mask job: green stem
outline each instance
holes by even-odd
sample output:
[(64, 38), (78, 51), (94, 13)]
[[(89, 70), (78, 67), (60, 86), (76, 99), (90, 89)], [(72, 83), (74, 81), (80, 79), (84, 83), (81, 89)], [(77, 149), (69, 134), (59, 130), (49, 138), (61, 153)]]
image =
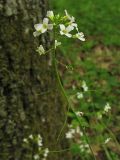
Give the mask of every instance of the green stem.
[[(54, 53), (52, 55), (53, 65), (57, 81), (60, 88), (62, 94), (65, 98), (65, 99), (67, 102), (68, 109), (67, 110), (68, 113), (69, 109), (71, 109), (78, 121), (82, 131), (85, 137), (86, 141), (89, 146), (89, 148), (94, 158), (94, 160), (96, 160), (96, 158), (94, 154), (91, 146), (90, 145), (88, 138), (84, 129), (83, 126), (82, 126), (80, 121), (73, 108), (70, 106), (68, 98), (66, 93), (62, 85), (58, 71), (57, 66), (55, 55), (56, 55), (56, 51), (54, 48)], [(66, 115), (65, 121), (63, 125), (62, 129), (61, 129), (59, 134), (57, 140), (58, 141), (67, 123), (68, 116)]]
[(71, 148), (67, 148), (68, 149), (59, 150), (55, 150), (49, 152), (51, 153), (57, 153), (69, 151), (71, 150)]
[[(57, 150), (50, 150), (49, 153), (59, 153), (69, 151), (72, 149), (70, 148), (65, 148), (67, 149)], [(45, 150), (41, 150), (40, 152), (41, 154), (45, 152)]]
[[(56, 49), (54, 49), (54, 51), (52, 55), (53, 64), (54, 70), (58, 84), (59, 87), (61, 91), (62, 95), (65, 99), (65, 100), (67, 103), (68, 108), (67, 109), (67, 113), (69, 110), (69, 105), (70, 107), (69, 103), (66, 92), (65, 91), (62, 85), (58, 71), (57, 67), (56, 56), (55, 58), (56, 54)], [(57, 142), (58, 142), (61, 135), (67, 123), (67, 122), (68, 117), (66, 113), (65, 121), (61, 130), (60, 131), (60, 132), (57, 138)]]
[[(80, 121), (74, 110), (71, 105), (70, 106), (69, 100), (62, 84), (60, 78), (58, 71), (56, 57), (56, 52), (55, 43), (54, 46), (54, 51), (52, 55), (52, 61), (54, 70), (58, 84), (62, 94), (65, 99), (67, 103), (68, 108), (67, 111), (68, 113), (69, 109), (71, 109), (79, 123), (79, 124), (84, 135), (87, 143), (89, 146), (89, 148), (93, 156), (94, 160), (96, 160), (96, 158), (93, 151), (88, 139), (88, 138), (83, 126), (82, 126)], [(68, 115), (66, 114), (65, 122), (64, 123), (62, 129), (61, 129), (57, 139), (57, 143), (67, 123)], [(56, 38), (55, 33), (55, 29), (54, 32), (54, 38)]]

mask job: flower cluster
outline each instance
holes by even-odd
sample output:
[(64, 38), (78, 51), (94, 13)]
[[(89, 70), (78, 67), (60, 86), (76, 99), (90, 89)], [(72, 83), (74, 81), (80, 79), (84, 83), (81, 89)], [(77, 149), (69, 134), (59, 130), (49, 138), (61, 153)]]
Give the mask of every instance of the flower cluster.
[(97, 116), (99, 120), (102, 119), (103, 115), (106, 115), (111, 109), (111, 107), (109, 103), (107, 101), (106, 105), (105, 105), (103, 110), (98, 112), (97, 111)]
[(66, 134), (66, 138), (69, 139), (73, 139), (71, 140), (76, 141), (78, 148), (80, 151), (81, 152), (83, 153), (84, 152), (90, 153), (89, 145), (87, 144), (84, 138), (84, 135), (82, 131), (81, 131), (79, 126), (75, 127), (77, 128), (72, 128), (72, 125), (69, 125), (69, 130)]
[(48, 148), (42, 149), (43, 145), (42, 138), (40, 134), (36, 135), (33, 136), (32, 134), (27, 137), (29, 138), (24, 138), (23, 141), (26, 145), (30, 146), (32, 142), (33, 143), (36, 144), (37, 148), (38, 148), (38, 152), (34, 154), (33, 158), (34, 156), (34, 160), (40, 160), (38, 159), (45, 160), (46, 160), (47, 156), (48, 156), (49, 150)]
[[(64, 16), (60, 16), (59, 14), (56, 15), (52, 12), (54, 11), (47, 11), (46, 17), (43, 19), (42, 23), (39, 23), (34, 25), (35, 31), (36, 32), (33, 32), (34, 37), (40, 36), (42, 34), (49, 31), (53, 30), (55, 34), (57, 33), (59, 35), (65, 36), (69, 38), (74, 38), (78, 39), (82, 41), (85, 41), (85, 38), (83, 32), (79, 32), (78, 26), (76, 22), (75, 23), (75, 19), (74, 17), (69, 15), (67, 11), (65, 9), (65, 14)], [(42, 45), (41, 45), (37, 48), (36, 52), (37, 51), (40, 55), (45, 54), (45, 51)], [(55, 46), (54, 44), (55, 50), (57, 46), (61, 45), (61, 43), (56, 40), (55, 41)]]
[(111, 107), (109, 103), (106, 103), (105, 107), (104, 108), (104, 113), (110, 112), (108, 111), (111, 110)]
[(69, 127), (69, 131), (66, 133), (66, 137), (67, 139), (71, 139), (75, 138), (75, 135), (78, 134), (79, 136), (83, 136), (83, 132), (80, 131), (80, 127), (78, 125), (76, 128), (72, 128), (72, 125), (67, 126)]

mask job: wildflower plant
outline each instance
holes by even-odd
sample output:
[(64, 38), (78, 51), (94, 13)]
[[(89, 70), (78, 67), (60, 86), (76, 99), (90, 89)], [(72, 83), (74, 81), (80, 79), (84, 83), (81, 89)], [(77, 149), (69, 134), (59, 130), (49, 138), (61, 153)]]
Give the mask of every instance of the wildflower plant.
[(32, 159), (35, 160), (41, 160), (39, 159), (44, 160), (46, 160), (49, 152), (49, 149), (44, 147), (43, 144), (43, 140), (40, 134), (36, 135), (34, 135), (30, 134), (29, 136), (23, 139), (23, 143), (24, 149), (25, 147), (28, 151), (28, 147), (31, 152), (32, 150)]
[[(72, 106), (67, 95), (65, 90), (61, 82), (58, 69), (57, 64), (58, 61), (56, 57), (57, 53), (57, 47), (58, 47), (63, 44), (59, 41), (60, 37), (62, 37), (72, 39), (77, 39), (84, 42), (85, 41), (85, 37), (83, 32), (79, 31), (79, 28), (73, 16), (69, 15), (69, 14), (65, 9), (65, 15), (55, 14), (51, 11), (47, 11), (46, 17), (43, 19), (42, 23), (34, 24), (35, 32), (33, 33), (34, 37), (38, 37), (42, 34), (46, 33), (47, 32), (51, 32), (53, 35), (53, 44), (51, 44), (51, 48), (48, 49), (50, 50), (46, 50), (41, 43), (36, 50), (39, 54), (40, 55), (44, 55), (50, 53), (48, 52), (52, 52), (52, 64), (54, 69), (54, 73), (60, 90), (67, 103), (67, 111), (65, 121), (62, 127), (58, 136), (57, 141), (59, 141), (61, 135), (67, 123), (68, 115), (72, 119), (71, 123), (69, 127), (68, 126), (69, 130), (66, 134), (66, 138), (73, 141), (74, 142), (76, 142), (76, 138), (74, 137), (80, 137), (77, 140), (77, 148), (79, 148), (79, 153), (83, 154), (84, 156), (85, 152), (88, 156), (88, 157), (92, 155), (92, 159), (96, 160), (95, 154), (92, 147), (91, 146), (91, 141), (86, 133), (86, 128), (89, 128), (89, 124), (86, 119), (85, 117), (89, 117), (90, 120), (91, 118), (88, 113), (84, 113), (84, 109), (79, 111), (79, 110), (76, 111)], [(81, 83), (81, 90), (80, 90), (76, 92), (76, 96), (77, 100), (81, 101), (80, 103), (84, 106), (85, 104), (85, 108), (87, 105), (82, 101), (87, 100), (87, 102), (91, 102), (91, 94), (86, 82), (83, 80)], [(103, 109), (95, 113), (96, 118), (99, 123), (97, 124), (94, 129), (97, 129), (98, 125), (98, 124), (102, 124), (101, 123), (103, 116), (110, 112), (111, 108), (108, 102)], [(107, 135), (104, 139), (101, 134), (101, 142), (105, 150), (105, 145), (111, 141), (111, 138), (115, 139), (114, 135), (110, 132), (111, 136)], [(44, 154), (44, 158), (45, 158), (48, 152), (47, 150)], [(101, 125), (105, 130), (106, 126)], [(86, 99), (86, 94), (90, 98)], [(74, 85), (74, 90), (75, 92), (76, 88)], [(34, 159), (37, 159), (37, 154)], [(42, 143), (41, 141), (39, 145), (43, 144)], [(24, 142), (27, 143), (26, 139)], [(76, 148), (76, 143), (75, 146)]]
[[(34, 25), (35, 30), (34, 34), (33, 32), (34, 37), (37, 37), (46, 32), (52, 31), (54, 35), (54, 43), (52, 48), (55, 49), (56, 49), (57, 46), (61, 45), (61, 43), (60, 41), (59, 43), (57, 38), (61, 35), (62, 36), (66, 36), (66, 38), (74, 38), (78, 39), (82, 41), (85, 41), (84, 34), (81, 32), (79, 32), (78, 26), (76, 22), (75, 23), (75, 19), (74, 17), (69, 15), (67, 11), (65, 9), (65, 14), (64, 16), (58, 15), (60, 14), (54, 15), (53, 11), (47, 11), (46, 19), (45, 17), (42, 22), (43, 23), (39, 23)], [(37, 50), (40, 54), (40, 55), (45, 53), (45, 51), (42, 45), (40, 45)]]

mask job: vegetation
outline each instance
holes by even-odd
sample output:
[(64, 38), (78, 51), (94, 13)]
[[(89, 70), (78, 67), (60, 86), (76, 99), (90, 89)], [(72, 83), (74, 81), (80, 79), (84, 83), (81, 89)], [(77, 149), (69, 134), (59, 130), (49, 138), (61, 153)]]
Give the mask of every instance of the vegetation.
[[(119, 23), (118, 19), (120, 19), (119, 8), (120, 2), (117, 0), (111, 2), (110, 4), (108, 0), (102, 1), (88, 0), (87, 2), (83, 0), (71, 0), (67, 1), (61, 0), (58, 1), (52, 0), (52, 7), (56, 13), (57, 12), (62, 13), (66, 9), (75, 17), (81, 31), (85, 33), (86, 38), (86, 42), (79, 43), (78, 39), (76, 41), (65, 39), (61, 39), (62, 45), (59, 51), (58, 60), (60, 60), (59, 67), (63, 82), (69, 96), (70, 102), (77, 112), (82, 112), (83, 114), (80, 118), (81, 124), (84, 128), (84, 131), (79, 128), (79, 123), (71, 109), (68, 114), (69, 117), (68, 122), (69, 129), (66, 135), (70, 142), (74, 159), (82, 159), (89, 160), (93, 159), (94, 154), (95, 155), (94, 159), (116, 160), (120, 159), (120, 142), (119, 133), (120, 129), (119, 124), (120, 114), (120, 104), (119, 100), (120, 94), (119, 87), (120, 89), (120, 81), (119, 77), (120, 69), (120, 49), (119, 51), (120, 43), (119, 37), (120, 33), (119, 28)], [(87, 144), (88, 140), (90, 144), (92, 149), (93, 155), (92, 155)], [(84, 91), (83, 82), (85, 82), (88, 89), (87, 91)], [(87, 136), (87, 141), (84, 132), (86, 132)], [(106, 111), (106, 107), (108, 108)]]

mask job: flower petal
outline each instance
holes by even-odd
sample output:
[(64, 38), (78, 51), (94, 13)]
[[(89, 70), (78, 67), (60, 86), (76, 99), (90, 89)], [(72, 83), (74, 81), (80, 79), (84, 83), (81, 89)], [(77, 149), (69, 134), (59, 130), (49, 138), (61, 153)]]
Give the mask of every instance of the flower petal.
[(48, 18), (44, 18), (43, 20), (43, 24), (44, 24), (48, 25), (49, 19)]
[(47, 11), (47, 17), (48, 17), (52, 19), (54, 16), (54, 15), (53, 11)]
[(67, 37), (71, 38), (72, 36), (72, 35), (68, 33), (64, 35), (68, 36)]
[(70, 25), (66, 28), (67, 32), (68, 32), (72, 31), (74, 28), (74, 27)]
[(65, 35), (64, 34), (61, 30), (60, 33), (61, 35)]
[(36, 31), (40, 31), (42, 28), (42, 24), (35, 24), (34, 27), (36, 30)]
[(60, 24), (60, 28), (61, 30), (65, 30), (65, 26), (62, 24)]
[(72, 25), (72, 26), (77, 28), (77, 24), (75, 23), (70, 24)]
[(35, 31), (34, 33), (33, 31), (33, 36), (36, 37), (40, 35), (41, 33), (37, 31)]
[(47, 28), (42, 27), (41, 32), (41, 33), (45, 33), (47, 30)]

